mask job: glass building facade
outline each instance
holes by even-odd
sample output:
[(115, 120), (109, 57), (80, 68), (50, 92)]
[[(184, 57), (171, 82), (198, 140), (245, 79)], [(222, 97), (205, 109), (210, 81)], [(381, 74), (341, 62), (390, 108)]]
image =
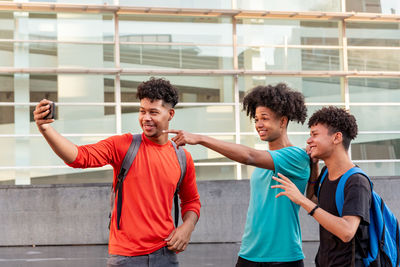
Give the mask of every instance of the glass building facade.
[[(138, 101), (135, 96), (137, 85), (153, 76), (168, 78), (180, 91), (180, 101), (170, 127), (208, 135), (219, 139), (266, 150), (267, 145), (259, 141), (252, 122), (242, 110), (241, 102), (246, 91), (256, 86), (284, 82), (305, 95), (309, 116), (322, 106), (336, 105), (347, 109), (358, 118), (359, 134), (350, 149), (351, 159), (373, 176), (395, 176), (400, 172), (400, 2), (395, 0), (309, 0), (257, 1), (253, 0), (193, 1), (136, 1), (132, 0), (80, 1), (0, 1), (0, 147), (0, 184), (80, 183), (112, 181), (112, 170), (109, 166), (87, 170), (69, 168), (55, 155), (37, 130), (32, 113), (36, 104), (44, 97), (57, 103), (57, 117), (53, 127), (77, 145), (93, 143), (112, 135), (141, 131), (138, 122)], [(241, 165), (201, 146), (187, 146), (195, 161), (197, 179), (248, 179), (253, 167)], [(289, 123), (289, 137), (295, 145), (305, 147), (309, 133), (308, 126)]]

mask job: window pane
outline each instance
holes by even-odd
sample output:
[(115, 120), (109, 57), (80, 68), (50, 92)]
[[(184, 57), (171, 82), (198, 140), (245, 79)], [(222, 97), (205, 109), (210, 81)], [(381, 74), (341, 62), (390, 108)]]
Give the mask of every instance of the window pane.
[(366, 49), (360, 50), (348, 49), (348, 60), (349, 70), (364, 71), (400, 71), (400, 50), (368, 50)]
[(275, 85), (282, 82), (286, 84), (293, 89), (299, 91), (304, 95), (306, 103), (325, 102), (323, 103), (335, 102), (339, 102), (343, 101), (341, 94), (340, 78), (336, 77), (292, 77), (288, 76), (284, 77), (262, 76), (239, 76), (238, 84), (239, 84), (240, 101), (243, 102), (243, 98), (246, 92), (257, 86), (262, 85), (266, 86), (270, 84)]
[(349, 83), (350, 101), (353, 102), (400, 102), (400, 78), (349, 78)]
[(400, 172), (400, 163), (398, 162), (374, 162), (362, 163), (356, 162), (357, 165), (361, 168), (370, 176), (397, 176)]
[(287, 70), (291, 71), (312, 70), (341, 70), (340, 63), (339, 50), (335, 49), (305, 49), (289, 48), (257, 47), (238, 47), (238, 56), (239, 68), (243, 68), (247, 70)]
[(239, 45), (258, 45), (256, 46), (270, 45), (338, 45), (338, 38), (339, 34), (337, 22), (313, 21), (285, 20), (255, 19), (238, 19), (237, 24), (237, 41)]
[(114, 67), (114, 45), (92, 44), (85, 44), (41, 43), (15, 43), (15, 51), (20, 54), (24, 51), (29, 52), (28, 63), (30, 67), (64, 67), (73, 68), (77, 67), (92, 68)]
[(235, 179), (236, 175), (235, 166), (229, 165), (227, 166), (195, 166), (196, 178), (198, 180), (228, 180)]
[[(115, 133), (115, 119), (116, 121), (115, 115), (104, 115), (104, 106), (91, 106), (73, 105), (63, 106), (61, 102), (56, 109), (56, 120), (52, 125), (58, 132), (63, 133), (86, 134), (90, 133), (109, 134)], [(32, 127), (31, 132), (35, 134), (39, 133), (36, 127)]]
[[(192, 102), (190, 103), (198, 102), (204, 103), (212, 102), (210, 103), (223, 102), (234, 102), (234, 84), (232, 76), (191, 76), (183, 75), (179, 76), (161, 75), (155, 78), (163, 78), (170, 81), (172, 85), (178, 89), (179, 95), (179, 103)], [(122, 102), (140, 102), (136, 97), (137, 90), (137, 86), (141, 83), (150, 79), (153, 76), (133, 76), (123, 75), (121, 78), (121, 87), (122, 97), (121, 95)], [(123, 112), (129, 112), (130, 107), (123, 107)]]
[[(230, 17), (180, 17), (176, 16), (172, 17), (165, 16), (137, 15), (121, 15), (119, 18), (120, 42), (131, 42), (144, 43), (148, 42), (157, 43), (178, 43), (193, 44), (194, 48), (196, 43), (203, 44), (224, 44), (228, 45), (232, 44), (232, 26)], [(200, 47), (200, 51), (203, 49)]]
[[(233, 161), (218, 153), (201, 145), (189, 145), (184, 147), (191, 153), (194, 162), (198, 163), (219, 162), (231, 162)], [(235, 143), (235, 137), (231, 135), (229, 135), (223, 136), (219, 135), (217, 136), (210, 136), (212, 137), (226, 142)], [(174, 136), (174, 134), (171, 134), (170, 137)]]
[(353, 159), (358, 160), (363, 160), (386, 159), (400, 159), (400, 134), (359, 134), (354, 142), (353, 142), (351, 151)]
[[(0, 39), (13, 39), (14, 35), (14, 19), (13, 12), (1, 11), (0, 14)], [(0, 43), (1, 46), (4, 45), (3, 43)]]
[(286, 11), (340, 11), (340, 0), (327, 0), (323, 1), (315, 0), (301, 1), (303, 0), (278, 1), (269, 1), (247, 0), (237, 0), (238, 8), (247, 10), (250, 9), (263, 10)]
[(121, 66), (125, 68), (151, 68), (186, 69), (232, 69), (233, 60), (232, 57), (232, 47), (190, 46), (168, 45), (139, 45), (125, 44), (120, 46), (121, 60)]
[[(219, 9), (230, 9), (232, 6), (232, 0), (221, 0), (217, 1), (213, 0), (191, 1), (183, 0), (174, 0), (170, 1), (160, 0), (149, 0), (145, 1), (133, 0), (119, 0), (120, 5), (125, 6), (140, 6), (147, 7), (152, 6), (159, 7), (182, 8), (196, 8)], [(109, 0), (107, 1), (113, 1)]]
[(356, 117), (359, 131), (398, 131), (400, 128), (400, 122), (399, 117), (395, 115), (400, 113), (400, 106), (353, 106), (352, 107), (350, 103), (350, 112)]
[(400, 46), (400, 30), (399, 32), (400, 24), (398, 23), (385, 23), (351, 22), (346, 22), (346, 35), (348, 39), (348, 46), (375, 46), (396, 47)]
[[(218, 106), (184, 107), (177, 106), (175, 109), (175, 115), (170, 124), (170, 129), (182, 129), (191, 132), (203, 133), (212, 132), (233, 132), (235, 128), (234, 115), (234, 106)], [(128, 113), (124, 113), (122, 117), (122, 132), (142, 132), (138, 122), (138, 107), (135, 108), (132, 108), (132, 111)]]
[(360, 12), (378, 13), (389, 14), (399, 14), (400, 12), (400, 5), (399, 1), (395, 0), (371, 0), (367, 1), (353, 0), (346, 0), (346, 11), (353, 12), (351, 11)]
[[(57, 13), (42, 13), (30, 12), (27, 18), (28, 29), (24, 29), (24, 33), (19, 33), (19, 39), (40, 40), (76, 41), (113, 41), (114, 37), (114, 28), (113, 15), (109, 14), (95, 14)], [(19, 18), (15, 14), (14, 17)]]
[[(32, 179), (32, 183), (45, 183), (49, 184), (60, 183), (77, 183), (100, 182), (110, 182), (112, 179), (112, 171), (110, 167), (87, 169), (74, 169), (67, 166), (52, 150), (43, 137), (30, 137), (29, 140), (24, 137), (10, 138), (0, 138), (0, 145), (4, 148), (0, 152), (0, 166), (18, 166), (22, 167), (33, 166), (63, 166), (63, 168), (48, 168), (48, 167), (29, 169), (8, 169), (0, 170), (0, 184), (13, 184), (15, 179), (20, 173), (27, 172)], [(69, 140), (75, 144), (80, 145), (95, 143), (107, 137), (68, 137)], [(107, 172), (106, 176), (103, 172)], [(39, 179), (36, 181), (33, 179)]]

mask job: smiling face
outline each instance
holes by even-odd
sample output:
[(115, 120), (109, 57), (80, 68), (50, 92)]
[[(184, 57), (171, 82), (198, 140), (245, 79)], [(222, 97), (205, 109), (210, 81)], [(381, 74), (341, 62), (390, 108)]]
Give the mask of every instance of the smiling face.
[(310, 127), (310, 136), (307, 140), (307, 144), (308, 144), (310, 149), (311, 157), (321, 159), (323, 160), (330, 157), (330, 156), (334, 150), (337, 143), (336, 133), (330, 134), (327, 126), (323, 124), (319, 123)]
[(278, 117), (275, 112), (268, 108), (263, 106), (256, 107), (255, 118), (255, 127), (259, 135), (261, 140), (271, 142), (281, 137), (282, 131), (281, 125), (282, 119)]
[(163, 100), (151, 100), (147, 98), (143, 98), (140, 102), (139, 118), (139, 122), (142, 129), (147, 138), (151, 140), (156, 143), (163, 144), (168, 140), (168, 136), (161, 131), (168, 129), (169, 125), (169, 121), (173, 118), (174, 114), (174, 109), (167, 104), (163, 104)]

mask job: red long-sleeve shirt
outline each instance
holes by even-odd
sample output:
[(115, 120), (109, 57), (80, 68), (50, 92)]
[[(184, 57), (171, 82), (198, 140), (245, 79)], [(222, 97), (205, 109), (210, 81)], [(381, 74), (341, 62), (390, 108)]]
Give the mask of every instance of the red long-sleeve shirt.
[[(166, 245), (165, 240), (174, 229), (173, 219), (171, 215), (174, 194), (180, 175), (180, 168), (176, 154), (171, 142), (161, 145), (152, 142), (142, 134), (142, 143), (123, 184), (123, 194), (120, 230), (117, 229), (116, 220), (116, 200), (114, 206), (110, 228), (109, 245), (109, 253), (118, 255), (135, 256), (151, 253)], [(125, 155), (133, 138), (132, 134), (126, 134), (110, 137), (95, 144), (78, 146), (78, 155), (74, 162), (68, 165), (75, 168), (99, 167), (109, 164), (114, 167), (114, 186)], [(194, 164), (191, 155), (185, 150), (187, 161), (186, 175), (181, 184), (179, 195), (181, 202), (181, 210), (182, 216), (188, 211), (193, 211), (200, 217), (200, 202), (196, 184)]]

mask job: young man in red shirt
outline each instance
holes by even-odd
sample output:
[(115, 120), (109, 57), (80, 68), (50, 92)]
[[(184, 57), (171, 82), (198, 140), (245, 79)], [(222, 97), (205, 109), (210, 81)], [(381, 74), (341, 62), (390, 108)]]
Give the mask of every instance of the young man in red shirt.
[[(175, 113), (174, 107), (178, 101), (178, 92), (167, 80), (152, 78), (138, 86), (137, 98), (140, 99), (139, 123), (143, 131), (141, 145), (124, 181), (122, 198), (123, 206), (118, 230), (115, 203), (111, 220), (109, 240), (109, 256), (107, 266), (178, 266), (176, 252), (185, 251), (200, 214), (200, 202), (196, 184), (194, 164), (190, 154), (186, 151), (186, 174), (180, 186), (179, 196), (181, 200), (183, 223), (175, 229), (171, 214), (173, 198), (181, 171), (174, 147), (163, 130), (168, 130), (169, 124)], [(111, 137), (94, 144), (77, 146), (62, 136), (49, 124), (55, 120), (43, 118), (49, 113), (50, 101), (44, 99), (35, 107), (34, 118), (40, 131), (56, 154), (70, 166), (76, 168), (98, 167), (110, 164), (114, 170), (114, 177), (113, 184), (115, 188), (118, 173), (133, 137), (130, 133)]]

